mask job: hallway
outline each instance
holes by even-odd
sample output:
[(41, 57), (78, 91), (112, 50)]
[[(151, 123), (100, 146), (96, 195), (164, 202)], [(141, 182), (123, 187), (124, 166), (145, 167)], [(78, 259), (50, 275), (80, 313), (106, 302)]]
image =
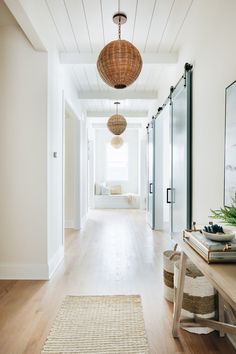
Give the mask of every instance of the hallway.
[(172, 317), (172, 306), (163, 298), (162, 279), (162, 251), (170, 246), (170, 242), (168, 234), (152, 231), (145, 222), (145, 213), (139, 210), (100, 210), (90, 212), (85, 226), (81, 232), (67, 230), (65, 240), (66, 244), (64, 261), (57, 270), (53, 278), (49, 281), (0, 281), (0, 354), (39, 354), (50, 327), (60, 304), (65, 295), (126, 294), (138, 294), (142, 296), (146, 330), (152, 354), (193, 353), (203, 354), (208, 353), (235, 353), (235, 351), (226, 339), (219, 338), (216, 333), (203, 336), (193, 335), (181, 330), (180, 341), (174, 340), (171, 335)]

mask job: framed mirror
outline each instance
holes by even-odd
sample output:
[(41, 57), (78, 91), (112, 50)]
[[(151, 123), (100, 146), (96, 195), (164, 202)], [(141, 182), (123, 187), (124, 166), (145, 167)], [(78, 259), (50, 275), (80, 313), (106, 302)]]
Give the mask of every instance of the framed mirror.
[(230, 206), (231, 204), (232, 197), (234, 197), (236, 192), (236, 81), (235, 81), (225, 89), (225, 155), (224, 178), (224, 206)]

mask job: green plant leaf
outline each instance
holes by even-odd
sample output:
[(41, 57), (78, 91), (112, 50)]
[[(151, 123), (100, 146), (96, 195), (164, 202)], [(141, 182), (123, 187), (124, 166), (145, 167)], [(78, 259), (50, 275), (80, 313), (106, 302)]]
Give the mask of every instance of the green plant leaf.
[(215, 219), (219, 219), (220, 221), (229, 225), (236, 226), (236, 193), (235, 195), (232, 199), (232, 201), (231, 206), (226, 206), (221, 208), (217, 210), (211, 210), (212, 215), (210, 217)]

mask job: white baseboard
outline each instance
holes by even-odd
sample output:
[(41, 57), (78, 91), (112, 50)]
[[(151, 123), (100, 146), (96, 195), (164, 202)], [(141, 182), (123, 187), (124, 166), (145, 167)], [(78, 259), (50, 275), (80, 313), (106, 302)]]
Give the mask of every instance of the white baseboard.
[(65, 220), (64, 225), (65, 228), (72, 228), (73, 230), (74, 226), (74, 220)]
[(48, 280), (50, 279), (60, 263), (64, 257), (64, 249), (62, 245), (49, 262), (48, 264), (12, 264), (0, 263), (0, 280)]
[(64, 257), (64, 247), (62, 246), (60, 247), (59, 247), (57, 251), (54, 255), (50, 260), (48, 264), (48, 279), (51, 279), (52, 276), (63, 259)]
[(45, 262), (45, 264), (0, 264), (0, 279), (3, 280), (47, 280), (49, 279), (48, 272), (48, 266)]

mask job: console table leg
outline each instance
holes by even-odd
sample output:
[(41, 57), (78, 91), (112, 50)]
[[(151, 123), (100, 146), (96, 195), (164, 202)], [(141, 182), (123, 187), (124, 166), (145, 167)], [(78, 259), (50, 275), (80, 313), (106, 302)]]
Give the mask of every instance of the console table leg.
[(177, 290), (176, 299), (174, 307), (174, 314), (172, 332), (173, 337), (177, 338), (178, 336), (178, 330), (180, 326), (180, 320), (182, 305), (183, 298), (184, 284), (186, 268), (186, 264), (187, 258), (186, 254), (183, 251), (181, 254), (179, 272), (178, 280), (177, 285)]
[[(224, 301), (223, 297), (219, 294), (218, 293), (219, 299), (219, 321), (221, 322), (225, 322), (224, 319)], [(219, 332), (220, 336), (220, 337), (224, 337), (225, 334), (223, 330), (222, 330)]]

